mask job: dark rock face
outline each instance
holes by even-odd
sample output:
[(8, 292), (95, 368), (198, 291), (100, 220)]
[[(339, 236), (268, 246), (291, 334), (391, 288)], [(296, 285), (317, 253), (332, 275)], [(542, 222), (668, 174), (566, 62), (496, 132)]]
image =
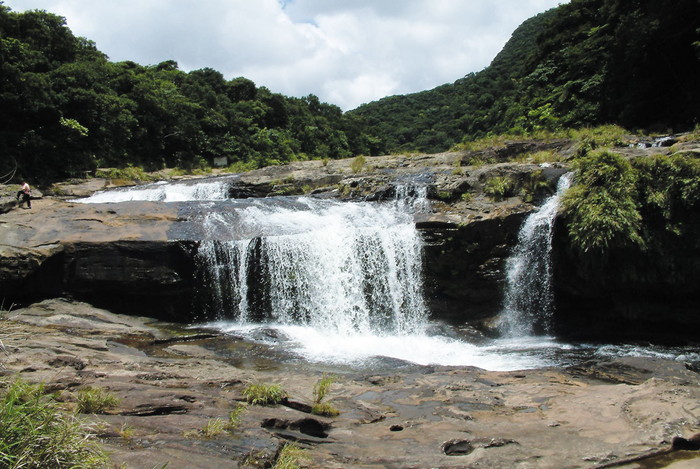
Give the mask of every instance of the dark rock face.
[(565, 232), (564, 221), (560, 218), (555, 226), (552, 254), (553, 258), (553, 283), (556, 307), (553, 324), (554, 330), (558, 336), (581, 340), (591, 339), (605, 341), (638, 340), (673, 343), (697, 343), (697, 331), (700, 327), (700, 317), (697, 313), (700, 302), (700, 285), (697, 281), (700, 264), (692, 249), (681, 249), (681, 258), (666, 263), (672, 266), (672, 270), (653, 261), (651, 257), (614, 249), (607, 253), (605, 258), (585, 261), (571, 251)]
[(120, 241), (96, 243), (68, 243), (46, 251), (18, 251), (14, 257), (4, 256), (3, 265), (0, 269), (0, 287), (3, 297), (14, 303), (23, 303), (43, 298), (65, 295), (124, 313), (174, 320), (188, 320), (193, 286), (193, 265), (192, 256), (193, 244), (189, 242)]
[(504, 269), (506, 260), (512, 247), (517, 240), (518, 229), (527, 213), (516, 213), (504, 217), (494, 218), (474, 222), (461, 226), (419, 226), (426, 244), (424, 251), (424, 270), (426, 281), (427, 300), (433, 317), (442, 319), (455, 323), (470, 323), (487, 319), (500, 312), (505, 274)]
[(109, 307), (115, 311), (128, 312), (164, 319), (188, 320), (193, 287), (193, 244), (189, 242), (168, 242), (146, 241), (135, 242), (121, 241), (109, 243), (78, 243), (67, 245), (63, 254), (63, 291), (78, 299), (100, 306)]

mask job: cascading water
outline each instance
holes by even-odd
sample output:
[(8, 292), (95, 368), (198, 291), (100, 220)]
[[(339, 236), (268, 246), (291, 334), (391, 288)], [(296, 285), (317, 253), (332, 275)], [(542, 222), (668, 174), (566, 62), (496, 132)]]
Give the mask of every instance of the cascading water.
[(115, 189), (97, 192), (89, 197), (81, 199), (75, 199), (75, 202), (86, 203), (115, 203), (133, 201), (147, 201), (172, 202), (198, 200), (224, 200), (228, 198), (228, 183), (224, 180), (202, 182), (188, 182), (172, 183), (160, 182), (134, 188)]
[[(557, 195), (545, 203), (524, 225), (519, 246), (509, 264), (509, 291), (502, 323), (505, 337), (476, 345), (460, 338), (459, 332), (428, 320), (422, 293), (421, 264), (421, 241), (414, 227), (413, 213), (429, 211), (426, 184), (402, 184), (395, 187), (396, 200), (390, 203), (343, 203), (304, 197), (233, 200), (227, 198), (234, 177), (156, 184), (120, 190), (105, 191), (78, 201), (86, 203), (115, 203), (142, 200), (177, 203), (180, 215), (186, 222), (186, 240), (201, 240), (198, 254), (200, 291), (197, 298), (206, 306), (207, 318), (220, 318), (205, 325), (234, 335), (237, 341), (263, 343), (264, 348), (253, 347), (255, 357), (263, 349), (326, 363), (381, 367), (385, 356), (416, 364), (466, 365), (495, 370), (511, 370), (574, 362), (594, 356), (653, 355), (698, 361), (697, 353), (606, 347), (562, 344), (548, 337), (530, 337), (549, 310), (545, 300), (551, 296), (548, 283), (543, 284), (538, 280), (549, 279), (548, 251), (552, 224), (561, 192), (568, 186), (570, 175), (562, 178)], [(530, 256), (548, 262), (544, 267), (533, 265)], [(535, 237), (545, 244), (544, 251), (533, 247)], [(389, 359), (385, 366), (396, 367), (398, 362)], [(540, 272), (532, 277), (526, 272)]]
[(211, 239), (202, 241), (198, 254), (203, 278), (208, 285), (209, 307), (219, 319), (233, 321), (241, 325), (264, 321), (285, 325), (302, 325), (332, 333), (349, 334), (404, 334), (421, 333), (425, 326), (426, 310), (422, 295), (421, 262), (421, 243), (410, 213), (389, 204), (345, 203), (304, 198), (290, 203), (253, 202), (250, 206), (230, 213), (220, 212), (207, 214), (204, 222)]
[(529, 336), (538, 331), (548, 332), (549, 323), (553, 310), (553, 303), (551, 287), (551, 254), (553, 226), (562, 195), (570, 185), (572, 173), (567, 173), (560, 177), (556, 193), (526, 219), (519, 233), (518, 242), (506, 265), (507, 280), (503, 311), (500, 326), (501, 332), (508, 337), (520, 337)]

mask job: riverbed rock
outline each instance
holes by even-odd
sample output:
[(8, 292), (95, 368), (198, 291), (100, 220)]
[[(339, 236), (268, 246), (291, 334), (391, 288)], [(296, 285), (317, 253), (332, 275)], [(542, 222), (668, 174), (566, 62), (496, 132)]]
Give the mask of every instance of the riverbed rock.
[[(102, 415), (81, 415), (98, 428), (96, 440), (108, 451), (114, 467), (192, 469), (218, 467), (266, 467), (273, 463), (278, 449), (286, 442), (295, 442), (306, 452), (309, 468), (455, 468), (474, 467), (593, 468), (671, 447), (673, 441), (693, 441), (700, 428), (700, 379), (680, 361), (638, 358), (586, 363), (577, 367), (496, 372), (470, 367), (409, 366), (367, 369), (347, 367), (333, 370), (336, 378), (325, 399), (342, 412), (335, 418), (320, 417), (285, 406), (246, 406), (235, 429), (207, 436), (203, 430), (213, 420), (228, 421), (229, 413), (244, 403), (243, 390), (249, 383), (276, 383), (282, 385), (292, 400), (308, 401), (325, 367), (263, 352), (249, 353), (251, 345), (239, 339), (141, 317), (116, 314), (75, 301), (55, 298), (2, 314), (2, 381), (12, 381), (18, 377), (31, 382), (44, 382), (68, 409), (74, 405), (75, 393), (88, 386), (104, 388), (119, 398), (119, 404)], [(677, 457), (700, 463), (699, 454), (686, 453), (682, 444)], [(176, 354), (169, 352), (180, 337), (187, 347)]]

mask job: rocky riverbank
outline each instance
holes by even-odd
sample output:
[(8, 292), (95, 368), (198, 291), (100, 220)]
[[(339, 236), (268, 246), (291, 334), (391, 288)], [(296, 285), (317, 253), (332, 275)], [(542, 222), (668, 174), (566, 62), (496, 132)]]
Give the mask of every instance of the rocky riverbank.
[[(491, 372), (469, 367), (417, 366), (399, 362), (378, 372), (368, 368), (337, 369), (285, 359), (267, 347), (202, 329), (189, 329), (144, 318), (118, 315), (83, 304), (56, 298), (2, 314), (2, 380), (11, 382), (17, 375), (31, 382), (44, 382), (51, 391), (58, 392), (67, 409), (75, 405), (75, 392), (89, 386), (104, 388), (120, 398), (118, 406), (101, 415), (85, 415), (115, 467), (154, 468), (268, 467), (283, 442), (296, 442), (307, 452), (309, 468), (427, 468), (500, 467), (547, 468), (656, 467), (691, 468), (700, 463), (700, 452), (679, 450), (663, 456), (654, 455), (682, 442), (700, 431), (700, 379), (684, 362), (655, 359), (626, 359), (592, 362), (561, 369)], [(213, 419), (227, 420), (229, 412), (245, 401), (242, 390), (250, 383), (279, 383), (290, 395), (283, 405), (268, 407), (248, 405), (237, 429), (206, 437), (202, 431)], [(308, 413), (313, 387), (325, 371), (337, 376), (326, 399), (341, 412), (338, 417), (321, 417)], [(641, 463), (616, 464), (636, 457)]]
[[(308, 195), (346, 200), (388, 200), (409, 186), (425, 188), (431, 209), (417, 213), (414, 218), (424, 240), (424, 265), (426, 296), (432, 316), (454, 323), (469, 323), (485, 329), (500, 311), (505, 279), (505, 262), (515, 243), (522, 221), (542, 199), (553, 192), (556, 180), (568, 169), (570, 159), (581, 143), (564, 140), (545, 141), (517, 140), (484, 149), (428, 155), (392, 155), (341, 160), (307, 161), (262, 169), (238, 175), (217, 175), (218, 180), (226, 181), (229, 198), (265, 197), (275, 195)], [(16, 210), (15, 187), (1, 188), (0, 243), (0, 294), (5, 301), (24, 304), (56, 296), (70, 296), (112, 310), (187, 322), (197, 306), (192, 304), (195, 266), (193, 256), (204, 234), (185, 203), (132, 202), (116, 204), (81, 204), (70, 201), (102, 190), (137, 182), (94, 178), (67, 182), (48, 187), (30, 209)], [(557, 332), (580, 338), (603, 337), (608, 330), (627, 330), (634, 336), (647, 338), (663, 325), (669, 342), (693, 340), (684, 333), (693, 315), (686, 313), (697, 305), (697, 289), (672, 298), (679, 314), (665, 313), (662, 324), (656, 310), (671, 299), (664, 297), (655, 302), (632, 283), (625, 298), (615, 298), (613, 292), (598, 293), (598, 287), (559, 266), (554, 286), (557, 299), (567, 300), (566, 312), (579, 305), (585, 305), (576, 316), (560, 315), (558, 321), (567, 325)], [(690, 141), (669, 147), (627, 146), (614, 149), (630, 157), (678, 152), (696, 153), (698, 142)], [(566, 249), (558, 229), (553, 254), (561, 258)], [(625, 304), (635, 301), (634, 311), (641, 311), (640, 306), (654, 304), (645, 315), (633, 314)], [(599, 314), (594, 322), (587, 319), (587, 309), (594, 308)]]

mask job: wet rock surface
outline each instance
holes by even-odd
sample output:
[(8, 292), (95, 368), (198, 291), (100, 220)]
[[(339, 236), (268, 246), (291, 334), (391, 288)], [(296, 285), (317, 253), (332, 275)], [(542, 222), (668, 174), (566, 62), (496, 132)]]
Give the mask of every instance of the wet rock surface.
[[(140, 317), (120, 315), (75, 302), (56, 298), (2, 314), (2, 381), (12, 381), (17, 376), (32, 382), (46, 382), (47, 388), (58, 393), (67, 409), (74, 405), (76, 391), (89, 385), (106, 388), (120, 399), (119, 405), (105, 414), (83, 416), (94, 423), (97, 438), (108, 450), (114, 467), (153, 468), (269, 467), (282, 443), (294, 441), (308, 452), (310, 468), (453, 468), (476, 467), (570, 468), (616, 467), (618, 462), (652, 460), (662, 450), (670, 468), (698, 467), (700, 454), (693, 450), (700, 427), (700, 378), (682, 362), (634, 358), (588, 363), (571, 368), (494, 372), (469, 367), (405, 366), (398, 370), (337, 369), (290, 360), (276, 360), (238, 339)], [(247, 406), (236, 429), (208, 437), (201, 431), (212, 419), (228, 420), (229, 413), (244, 401), (243, 390), (248, 383), (280, 383), (294, 402), (311, 404), (314, 384), (329, 370), (338, 378), (325, 399), (340, 411), (339, 417), (321, 417), (304, 412), (305, 406)]]

